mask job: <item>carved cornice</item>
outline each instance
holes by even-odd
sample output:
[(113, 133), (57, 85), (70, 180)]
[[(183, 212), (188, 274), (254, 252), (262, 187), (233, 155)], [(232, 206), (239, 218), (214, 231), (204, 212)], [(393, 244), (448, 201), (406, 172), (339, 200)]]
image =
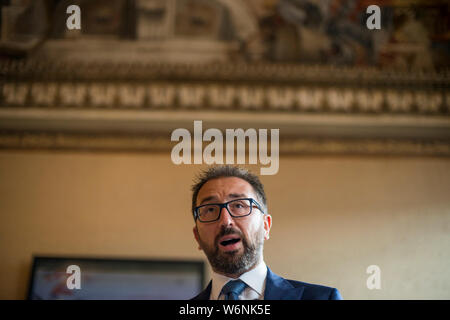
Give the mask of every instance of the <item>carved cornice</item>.
[(193, 120), (204, 120), (206, 126), (217, 128), (280, 128), (280, 152), (299, 154), (381, 154), (449, 156), (450, 136), (450, 73), (446, 71), (437, 73), (400, 73), (375, 69), (344, 68), (262, 64), (231, 64), (199, 65), (99, 63), (39, 62), (29, 60), (25, 62), (1, 61), (0, 68), (2, 78), (0, 94), (0, 144), (2, 148), (120, 150), (166, 151), (170, 149), (170, 131), (176, 128), (191, 128)]
[(59, 59), (47, 60), (12, 60), (6, 59), (0, 60), (0, 74), (10, 79), (19, 80), (43, 79), (50, 80), (92, 80), (101, 81), (122, 80), (126, 81), (155, 80), (174, 80), (244, 82), (294, 83), (346, 85), (365, 86), (379, 86), (386, 87), (397, 86), (412, 87), (419, 86), (448, 88), (450, 84), (450, 70), (428, 71), (414, 71), (408, 72), (370, 67), (355, 67), (320, 65), (311, 65), (280, 63), (252, 63), (238, 62), (194, 64), (179, 63), (137, 62), (108, 62), (100, 58), (91, 62), (76, 61), (68, 61)]
[(2, 60), (0, 64), (0, 73), (4, 78), (0, 98), (0, 106), (31, 106), (57, 108), (103, 108), (126, 109), (133, 108), (162, 109), (214, 109), (244, 111), (248, 110), (305, 113), (350, 113), (425, 114), (450, 115), (450, 71), (402, 73), (372, 68), (355, 68), (277, 64), (258, 64), (230, 63), (201, 65), (144, 63), (91, 63), (59, 61), (54, 62), (29, 60), (23, 61)]
[(450, 139), (450, 118), (446, 117), (426, 115), (421, 116), (401, 115), (380, 115), (328, 114), (302, 114), (275, 112), (238, 112), (213, 110), (209, 111), (201, 110), (120, 110), (110, 109), (88, 110), (69, 108), (54, 109), (44, 108), (0, 108), (0, 130), (25, 131), (80, 132), (100, 134), (125, 133), (155, 134), (168, 135), (177, 128), (186, 128), (192, 131), (194, 120), (203, 120), (203, 129), (212, 128), (223, 130), (230, 128), (253, 128), (257, 129), (272, 128), (280, 129), (281, 136), (294, 137), (380, 139)]
[[(0, 149), (50, 150), (93, 151), (138, 152), (164, 152), (170, 158), (170, 152), (175, 143), (170, 141), (170, 136), (150, 135), (113, 135), (74, 133), (22, 132), (5, 132), (0, 132)], [(284, 138), (280, 140), (279, 150), (281, 155), (344, 155), (419, 156), (450, 157), (450, 143), (446, 141), (398, 140), (390, 139), (325, 139), (303, 138)]]
[(2, 85), (0, 106), (19, 107), (71, 108), (96, 109), (148, 109), (223, 110), (246, 111), (251, 110), (261, 112), (273, 111), (278, 112), (311, 113), (396, 114), (411, 114), (450, 115), (450, 90), (440, 88), (377, 88), (283, 84), (275, 83), (270, 85), (264, 84), (225, 83), (213, 82), (208, 83), (148, 81), (131, 82), (113, 81), (103, 82), (57, 81), (21, 81), (15, 82), (7, 81)]

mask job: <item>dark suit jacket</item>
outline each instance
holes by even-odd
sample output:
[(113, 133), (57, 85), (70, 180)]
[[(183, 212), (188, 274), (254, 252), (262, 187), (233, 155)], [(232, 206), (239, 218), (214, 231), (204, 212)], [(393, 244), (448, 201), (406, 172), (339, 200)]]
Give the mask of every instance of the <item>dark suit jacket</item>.
[[(265, 288), (264, 300), (341, 300), (342, 298), (338, 290), (334, 288), (297, 281), (285, 279), (275, 274), (267, 267), (266, 287)], [(209, 300), (212, 284), (211, 280), (206, 288), (206, 289), (191, 300)]]

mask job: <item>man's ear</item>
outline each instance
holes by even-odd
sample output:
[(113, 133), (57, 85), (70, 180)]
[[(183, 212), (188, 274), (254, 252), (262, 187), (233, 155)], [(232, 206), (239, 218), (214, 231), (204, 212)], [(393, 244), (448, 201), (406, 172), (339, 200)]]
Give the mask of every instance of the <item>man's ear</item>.
[(269, 239), (270, 231), (272, 224), (272, 219), (271, 215), (267, 214), (266, 214), (263, 216), (264, 220), (264, 225), (265, 235), (264, 239), (267, 240)]
[(194, 236), (198, 244), (198, 249), (201, 250), (202, 250), (200, 246), (199, 237), (197, 226), (194, 226), (193, 230)]

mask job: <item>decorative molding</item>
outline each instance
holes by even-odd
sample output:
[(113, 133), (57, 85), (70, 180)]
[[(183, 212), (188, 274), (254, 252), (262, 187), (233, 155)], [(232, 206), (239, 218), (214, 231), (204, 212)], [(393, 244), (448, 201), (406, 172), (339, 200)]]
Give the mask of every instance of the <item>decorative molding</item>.
[(401, 73), (373, 68), (362, 68), (276, 64), (250, 64), (242, 63), (204, 64), (112, 63), (101, 61), (94, 63), (55, 61), (38, 61), (30, 59), (24, 61), (0, 60), (0, 74), (4, 79), (0, 92), (0, 106), (21, 107), (104, 109), (126, 109), (139, 108), (146, 109), (227, 110), (269, 112), (369, 114), (411, 114), (450, 115), (450, 71)]
[(7, 149), (53, 150), (80, 150), (103, 151), (144, 151), (149, 152), (168, 151), (169, 147), (170, 137), (147, 135), (104, 135), (80, 133), (56, 133), (34, 132), (25, 132), (0, 132), (0, 149)]
[(204, 127), (224, 128), (280, 128), (280, 152), (287, 154), (378, 154), (450, 156), (450, 72), (404, 73), (375, 69), (266, 64), (231, 64), (199, 65), (128, 63), (91, 63), (19, 61), (3, 60), (0, 64), (0, 74), (4, 80), (0, 84), (0, 147), (4, 149), (69, 149), (149, 151), (168, 151), (171, 145), (170, 132), (176, 128), (192, 128), (193, 120), (203, 120)]
[[(43, 150), (88, 151), (143, 152), (165, 152), (170, 158), (170, 152), (175, 143), (170, 141), (170, 136), (146, 135), (115, 135), (77, 133), (11, 132), (0, 132), (0, 149), (15, 150)], [(398, 156), (423, 156), (450, 157), (450, 143), (446, 141), (395, 140), (391, 139), (329, 139), (285, 138), (280, 140), (279, 150), (282, 155), (363, 155)]]
[(270, 113), (264, 113), (211, 110), (116, 110), (112, 109), (88, 110), (68, 108), (54, 109), (30, 108), (0, 108), (0, 130), (46, 132), (74, 132), (100, 134), (139, 134), (168, 135), (177, 128), (185, 128), (192, 130), (194, 120), (203, 120), (203, 129), (212, 128), (223, 130), (230, 128), (253, 128), (257, 129), (272, 128), (280, 129), (280, 135), (286, 137), (347, 139), (351, 138), (364, 139), (407, 139), (450, 140), (450, 117), (423, 115), (395, 115), (313, 114), (301, 114), (276, 112)]
[(300, 85), (275, 83), (270, 85), (263, 84), (219, 83), (208, 83), (145, 81), (135, 83), (111, 81), (107, 82), (30, 81), (12, 82), (7, 81), (2, 86), (0, 98), (0, 106), (19, 107), (65, 108), (102, 109), (131, 109), (138, 108), (147, 109), (224, 110), (292, 112), (301, 113), (407, 114), (450, 115), (450, 90), (427, 88), (416, 89), (400, 88), (370, 88)]
[(370, 140), (364, 139), (345, 140), (319, 139), (289, 139), (291, 140), (281, 141), (280, 148), (282, 154), (317, 154), (340, 155), (350, 155), (407, 156), (427, 156), (450, 157), (450, 142), (445, 140), (441, 141), (400, 140), (390, 139), (386, 140), (380, 139), (374, 139)]
[(444, 69), (437, 71), (413, 71), (409, 72), (371, 67), (357, 67), (325, 65), (307, 65), (295, 63), (256, 63), (236, 62), (214, 63), (172, 63), (150, 62), (137, 62), (140, 60), (130, 60), (134, 62), (111, 62), (107, 60), (103, 56), (99, 56), (98, 60), (87, 62), (76, 60), (69, 61), (58, 59), (34, 59), (20, 60), (0, 59), (0, 74), (12, 80), (69, 80), (109, 81), (113, 80), (122, 81), (169, 80), (210, 81), (272, 83), (284, 84), (295, 83), (331, 85), (370, 86), (393, 87), (400, 86), (405, 87), (450, 88), (450, 69)]

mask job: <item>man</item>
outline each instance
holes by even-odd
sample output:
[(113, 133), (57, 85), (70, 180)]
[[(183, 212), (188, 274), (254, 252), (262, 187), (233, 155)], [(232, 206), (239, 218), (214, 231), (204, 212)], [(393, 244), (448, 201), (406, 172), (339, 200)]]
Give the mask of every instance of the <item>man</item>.
[(264, 240), (268, 240), (273, 218), (267, 212), (266, 197), (263, 186), (258, 177), (242, 168), (230, 166), (217, 166), (203, 172), (193, 187), (192, 207), (195, 223), (193, 231), (200, 250), (204, 251), (213, 270), (212, 279), (207, 288), (192, 299), (197, 300), (247, 300), (262, 299), (269, 300), (326, 299), (337, 300), (342, 299), (338, 289), (285, 279), (273, 273), (266, 265), (263, 258), (263, 250)]

